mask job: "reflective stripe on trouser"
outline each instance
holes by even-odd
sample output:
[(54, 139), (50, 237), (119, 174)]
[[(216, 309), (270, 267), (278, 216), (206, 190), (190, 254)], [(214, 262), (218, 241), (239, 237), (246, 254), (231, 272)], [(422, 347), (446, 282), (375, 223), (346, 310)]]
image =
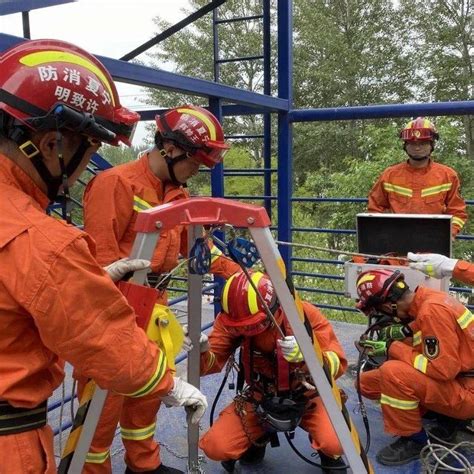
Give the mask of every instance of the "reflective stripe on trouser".
[[(139, 398), (128, 398), (120, 395), (109, 393), (102, 412), (89, 452), (89, 459), (93, 462), (86, 462), (82, 474), (112, 474), (111, 457), (103, 454), (108, 452), (115, 436), (119, 424), (127, 430), (133, 431), (146, 429), (155, 423), (161, 401), (156, 395)], [(130, 469), (138, 471), (144, 471), (156, 469), (160, 464), (159, 445), (151, 435), (145, 439), (134, 440), (122, 439), (125, 449), (125, 460)], [(84, 380), (79, 380), (78, 390), (81, 394), (84, 386)]]
[[(231, 402), (220, 414), (218, 419), (214, 421), (213, 425), (200, 439), (199, 446), (210, 459), (220, 461), (239, 458), (251, 445), (242, 425), (242, 421), (235, 408), (235, 402)], [(311, 400), (316, 403), (315, 408), (306, 411), (299, 426), (311, 435), (313, 448), (321, 450), (328, 455), (337, 455), (342, 454), (342, 448), (325, 409), (319, 397)], [(254, 441), (266, 434), (251, 404), (246, 403), (245, 412), (247, 430)]]
[(398, 436), (408, 436), (421, 430), (422, 426), (421, 415), (425, 410), (430, 410), (453, 417), (466, 419), (474, 417), (474, 379), (465, 378), (448, 381), (437, 381), (428, 377), (405, 362), (389, 360), (378, 369), (372, 370), (361, 374), (361, 390), (363, 395), (368, 398), (381, 400), (385, 431)]
[(15, 434), (0, 436), (0, 474), (21, 474), (30, 473), (53, 474), (57, 472), (54, 453), (53, 442), (53, 433), (49, 425), (37, 429)]

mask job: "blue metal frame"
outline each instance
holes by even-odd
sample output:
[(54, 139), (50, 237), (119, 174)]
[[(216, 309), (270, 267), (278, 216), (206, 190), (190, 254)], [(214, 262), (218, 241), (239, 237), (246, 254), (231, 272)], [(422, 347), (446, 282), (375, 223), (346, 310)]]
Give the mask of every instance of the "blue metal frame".
[(30, 11), (33, 10), (63, 4), (76, 2), (78, 0), (2, 0), (0, 3), (0, 16), (17, 13)]

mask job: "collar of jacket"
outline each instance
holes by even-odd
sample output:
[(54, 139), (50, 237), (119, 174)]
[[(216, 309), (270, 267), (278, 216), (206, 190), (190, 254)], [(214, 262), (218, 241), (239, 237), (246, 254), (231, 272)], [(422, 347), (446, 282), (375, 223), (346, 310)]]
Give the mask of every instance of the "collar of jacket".
[(410, 172), (413, 173), (419, 173), (424, 174), (428, 172), (432, 169), (433, 162), (432, 158), (429, 158), (429, 161), (427, 166), (422, 168), (416, 168), (410, 165), (408, 160), (405, 161), (405, 169)]
[(427, 292), (429, 292), (430, 291), (426, 288), (421, 286), (418, 286), (415, 290), (415, 295), (413, 301), (412, 301), (408, 310), (409, 315), (416, 319), (419, 312), (420, 308), (424, 301), (427, 297)]
[(45, 211), (50, 201), (46, 195), (32, 179), (25, 173), (21, 167), (17, 165), (5, 155), (0, 154), (0, 183), (19, 189), (33, 198), (34, 203), (41, 209)]

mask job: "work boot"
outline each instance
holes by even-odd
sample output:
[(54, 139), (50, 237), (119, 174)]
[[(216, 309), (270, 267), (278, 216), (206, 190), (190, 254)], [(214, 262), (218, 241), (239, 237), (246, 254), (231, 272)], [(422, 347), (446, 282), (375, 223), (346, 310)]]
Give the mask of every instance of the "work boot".
[(465, 421), (446, 416), (447, 415), (436, 414), (437, 423), (429, 429), (429, 435), (433, 443), (454, 443), (456, 439), (457, 432), (465, 425)]
[(265, 454), (266, 449), (266, 445), (260, 446), (253, 445), (240, 457), (239, 462), (243, 465), (252, 465), (257, 464), (263, 461)]
[(347, 474), (347, 468), (344, 461), (340, 456), (336, 458), (329, 456), (318, 450), (318, 454), (319, 454), (322, 471), (325, 474)]
[(418, 443), (407, 437), (399, 437), (396, 441), (382, 449), (376, 454), (376, 459), (380, 464), (387, 465), (402, 465), (419, 458), (421, 451), (425, 445)]
[(156, 469), (145, 471), (141, 471), (139, 472), (131, 470), (128, 466), (126, 469), (125, 474), (184, 474), (184, 471), (179, 470), (175, 468), (169, 467), (162, 464), (160, 464)]
[(236, 462), (238, 461), (234, 460), (228, 460), (226, 461), (222, 461), (221, 464), (222, 466), (226, 471), (227, 472), (231, 473), (234, 472)]

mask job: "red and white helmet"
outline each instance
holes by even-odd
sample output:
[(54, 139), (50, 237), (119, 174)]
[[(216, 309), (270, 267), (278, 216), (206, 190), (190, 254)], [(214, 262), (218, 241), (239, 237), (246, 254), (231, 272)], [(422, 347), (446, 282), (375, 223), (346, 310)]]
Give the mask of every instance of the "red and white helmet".
[(433, 123), (429, 120), (423, 117), (419, 117), (407, 123), (405, 127), (401, 130), (400, 134), (400, 138), (406, 142), (415, 141), (433, 141), (439, 139), (439, 135)]
[(224, 140), (224, 133), (221, 125), (217, 119), (212, 113), (205, 109), (197, 106), (189, 105), (184, 105), (179, 107), (173, 108), (155, 117), (157, 130), (163, 139), (169, 140), (174, 142), (181, 148), (207, 167), (212, 168), (223, 160), (225, 154), (230, 147)]
[(396, 302), (408, 288), (404, 280), (404, 275), (398, 270), (394, 271), (393, 270), (381, 270), (369, 270), (360, 274), (357, 280), (356, 287), (359, 300), (356, 305), (356, 308), (369, 315), (381, 305), (387, 302)]
[(48, 39), (27, 41), (17, 45), (2, 53), (0, 57), (0, 109), (30, 129), (35, 130), (67, 129), (116, 146), (120, 141), (130, 146), (139, 114), (121, 106), (115, 84), (107, 70), (97, 58), (78, 47), (63, 41)]
[[(224, 323), (228, 331), (235, 335), (248, 336), (248, 337), (256, 335), (264, 331), (269, 327), (271, 323), (254, 289), (248, 280), (245, 272), (237, 272), (228, 279), (223, 289), (221, 301), (223, 311), (219, 316)], [(255, 285), (263, 299), (271, 311), (275, 311), (277, 302), (276, 295), (272, 284), (268, 276), (260, 272), (256, 272), (251, 275), (252, 281)]]

